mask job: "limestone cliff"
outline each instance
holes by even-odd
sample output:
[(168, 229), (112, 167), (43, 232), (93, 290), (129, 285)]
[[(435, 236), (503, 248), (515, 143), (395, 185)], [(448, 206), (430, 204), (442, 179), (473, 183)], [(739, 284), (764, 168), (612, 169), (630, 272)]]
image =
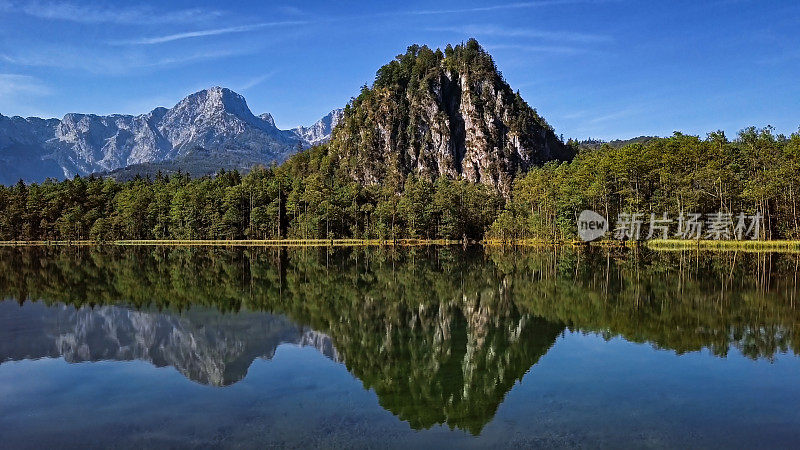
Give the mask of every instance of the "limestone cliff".
[(331, 142), (331, 151), (343, 160), (351, 174), (360, 181), (370, 184), (385, 182), (393, 176), (401, 180), (410, 173), (429, 179), (445, 176), (452, 178), (463, 177), (470, 181), (487, 184), (507, 195), (516, 175), (535, 165), (556, 159), (567, 159), (571, 157), (570, 151), (558, 138), (551, 127), (505, 82), (489, 54), (485, 52), (474, 39), (465, 44), (434, 51), (426, 47), (413, 46), (403, 55), (379, 69), (372, 88), (364, 87), (360, 95), (345, 108), (340, 125), (334, 130)]

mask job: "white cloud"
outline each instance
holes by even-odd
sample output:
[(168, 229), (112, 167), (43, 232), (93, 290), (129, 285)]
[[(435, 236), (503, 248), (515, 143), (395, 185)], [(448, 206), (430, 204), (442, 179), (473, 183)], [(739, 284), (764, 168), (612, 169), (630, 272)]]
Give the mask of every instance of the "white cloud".
[(630, 107), (614, 111), (596, 114), (589, 120), (585, 122), (592, 125), (599, 124), (611, 121), (617, 121), (623, 118), (645, 113), (647, 109), (640, 107)]
[(575, 111), (561, 114), (560, 117), (561, 119), (572, 120), (580, 119), (585, 117), (590, 114), (589, 113), (588, 111), (584, 110), (578, 110), (580, 111)]
[(52, 93), (51, 89), (45, 85), (35, 77), (24, 75), (4, 73), (0, 73), (0, 97), (24, 95), (44, 96)]
[(522, 9), (540, 7), (585, 3), (605, 3), (617, 0), (541, 0), (539, 1), (517, 2), (504, 4), (479, 7), (457, 8), (453, 9), (431, 10), (420, 10), (411, 12), (411, 14), (418, 15), (432, 15), (477, 12), (486, 12), (502, 10)]
[(235, 90), (239, 90), (244, 91), (256, 86), (260, 84), (268, 79), (274, 75), (278, 71), (272, 71), (270, 72), (253, 78), (248, 80), (241, 84), (236, 86)]
[(516, 28), (500, 27), (493, 25), (466, 25), (462, 26), (429, 28), (430, 31), (435, 31), (455, 33), (470, 36), (490, 36), (516, 38), (529, 38), (556, 41), (565, 41), (579, 43), (596, 43), (609, 42), (613, 40), (610, 36), (578, 32), (562, 31), (549, 31), (534, 29), (520, 29)]
[(289, 15), (301, 15), (304, 13), (303, 12), (300, 8), (292, 6), (279, 6), (281, 7), (276, 7), (276, 11)]
[(192, 53), (183, 53), (178, 56), (164, 56), (156, 57), (140, 52), (121, 52), (105, 51), (94, 48), (90, 49), (69, 47), (65, 48), (51, 46), (37, 49), (33, 52), (10, 54), (0, 54), (0, 60), (19, 66), (44, 67), (85, 71), (90, 73), (110, 75), (126, 75), (133, 72), (167, 68), (180, 66), (202, 61), (213, 60), (256, 53), (260, 48), (252, 47), (241, 47), (234, 49), (203, 50)]
[(488, 50), (492, 51), (501, 50), (515, 50), (536, 53), (544, 53), (564, 55), (571, 55), (588, 52), (585, 49), (567, 46), (551, 45), (528, 45), (506, 44), (500, 44), (494, 45), (490, 44), (483, 46)]
[(48, 20), (58, 20), (92, 24), (101, 23), (134, 24), (146, 25), (208, 22), (223, 15), (218, 11), (213, 11), (196, 8), (168, 11), (163, 11), (143, 6), (135, 7), (117, 7), (111, 8), (93, 5), (88, 2), (84, 3), (29, 1), (24, 2), (5, 0), (0, 0), (0, 12), (23, 14), (32, 17)]
[(200, 61), (213, 60), (250, 54), (254, 51), (251, 49), (233, 49), (227, 50), (226, 49), (215, 51), (203, 51), (198, 53), (183, 55), (175, 57), (167, 57), (144, 62), (138, 67), (162, 67), (183, 65)]
[(34, 77), (25, 75), (6, 73), (0, 73), (0, 113), (4, 113), (12, 115), (45, 117), (49, 114), (38, 108), (36, 99), (45, 98), (53, 94), (51, 88), (43, 83), (38, 79)]
[(269, 22), (238, 26), (194, 31), (166, 35), (146, 38), (112, 42), (114, 44), (145, 45), (149, 45), (158, 44), (180, 40), (200, 37), (247, 32), (270, 27), (307, 24), (307, 22), (301, 21), (284, 21), (280, 22)]

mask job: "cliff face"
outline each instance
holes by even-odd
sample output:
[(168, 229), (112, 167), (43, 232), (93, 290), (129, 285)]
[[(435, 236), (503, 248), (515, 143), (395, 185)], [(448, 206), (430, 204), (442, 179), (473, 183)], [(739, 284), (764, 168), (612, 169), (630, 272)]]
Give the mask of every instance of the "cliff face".
[(453, 178), (463, 177), (472, 182), (484, 183), (507, 195), (516, 175), (535, 165), (556, 159), (570, 159), (570, 151), (556, 136), (553, 130), (503, 79), (490, 56), (473, 39), (466, 44), (447, 48), (444, 52), (416, 46), (409, 47), (408, 52), (380, 69), (372, 88), (364, 87), (360, 95), (345, 108), (341, 125), (334, 130), (330, 149), (345, 161), (354, 177), (366, 183), (380, 183), (389, 175), (402, 178), (412, 173), (431, 180), (441, 176)]

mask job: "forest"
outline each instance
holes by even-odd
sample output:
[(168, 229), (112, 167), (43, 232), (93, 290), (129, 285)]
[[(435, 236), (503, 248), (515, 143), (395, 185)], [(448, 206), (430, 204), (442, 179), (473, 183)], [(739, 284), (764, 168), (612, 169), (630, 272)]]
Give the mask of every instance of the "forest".
[(432, 180), (410, 174), (404, 179), (392, 178), (379, 185), (356, 182), (331, 156), (327, 144), (298, 153), (279, 166), (257, 167), (244, 176), (235, 171), (220, 171), (216, 176), (193, 179), (181, 173), (119, 182), (110, 178), (78, 177), (68, 180), (0, 187), (0, 240), (92, 240), (101, 241), (141, 239), (313, 239), (344, 238), (367, 239), (536, 239), (555, 241), (574, 239), (577, 213), (590, 208), (612, 219), (622, 212), (659, 213), (759, 213), (765, 218), (760, 239), (800, 239), (797, 205), (800, 187), (800, 133), (777, 136), (771, 128), (758, 129), (751, 126), (731, 141), (720, 131), (703, 138), (681, 134), (620, 147), (581, 148), (571, 162), (549, 162), (517, 177), (507, 198), (486, 185), (444, 177)]

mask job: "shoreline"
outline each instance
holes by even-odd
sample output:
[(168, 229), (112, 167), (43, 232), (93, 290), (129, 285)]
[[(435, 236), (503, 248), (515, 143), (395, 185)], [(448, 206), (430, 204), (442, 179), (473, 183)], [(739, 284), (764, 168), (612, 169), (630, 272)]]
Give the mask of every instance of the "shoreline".
[(598, 247), (610, 249), (620, 248), (637, 248), (644, 247), (656, 251), (680, 251), (695, 250), (699, 251), (786, 252), (800, 252), (800, 240), (748, 241), (682, 240), (620, 241), (597, 241), (593, 242), (571, 241), (548, 241), (531, 239), (515, 240), (498, 240), (492, 239), (480, 241), (409, 239), (388, 240), (374, 239), (283, 239), (279, 240), (127, 240), (105, 241), (82, 240), (74, 241), (0, 241), (0, 247), (63, 246), (87, 247), (94, 246), (157, 246), (190, 247), (202, 246), (217, 247), (412, 247), (435, 246), (478, 245), (485, 247), (531, 247), (550, 248), (571, 246), (575, 248), (588, 247)]

